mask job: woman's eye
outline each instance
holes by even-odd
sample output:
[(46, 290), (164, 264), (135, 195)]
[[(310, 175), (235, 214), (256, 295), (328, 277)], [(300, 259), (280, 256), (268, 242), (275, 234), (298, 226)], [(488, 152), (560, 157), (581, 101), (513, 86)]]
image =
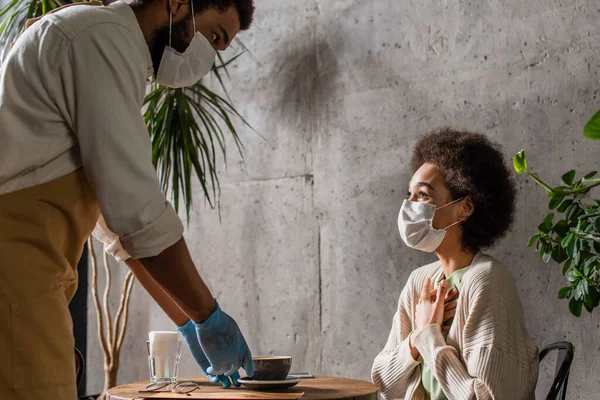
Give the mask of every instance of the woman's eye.
[(419, 196), (417, 197), (422, 198), (427, 198), (429, 197), (426, 193), (421, 191), (420, 193), (419, 191)]
[(406, 198), (409, 199), (412, 195), (413, 194), (409, 191), (407, 192), (406, 193)]

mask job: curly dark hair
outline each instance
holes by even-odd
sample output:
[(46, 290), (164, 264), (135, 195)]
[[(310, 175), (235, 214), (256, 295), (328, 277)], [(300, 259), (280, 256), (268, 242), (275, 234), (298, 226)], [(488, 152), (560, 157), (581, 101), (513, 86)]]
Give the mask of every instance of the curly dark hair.
[(427, 134), (418, 141), (412, 155), (411, 167), (414, 174), (424, 163), (434, 164), (439, 168), (454, 200), (470, 195), (474, 204), (474, 212), (463, 224), (462, 241), (464, 248), (476, 251), (480, 248), (490, 247), (507, 233), (514, 219), (516, 190), (512, 175), (506, 166), (500, 145), (491, 141), (482, 134), (458, 130), (447, 127)]
[[(194, 10), (197, 15), (210, 9), (214, 9), (220, 11), (226, 11), (232, 6), (234, 6), (239, 16), (240, 28), (243, 31), (248, 29), (252, 23), (255, 9), (254, 0), (193, 0)], [(136, 5), (140, 8), (144, 8), (152, 4), (155, 0), (137, 0)], [(117, 0), (108, 0), (109, 4)]]
[(228, 9), (232, 6), (234, 6), (239, 16), (240, 24), (240, 29), (243, 31), (248, 29), (252, 22), (255, 8), (253, 0), (194, 0), (194, 5), (195, 13), (200, 13), (210, 9), (215, 9), (220, 11), (224, 11)]

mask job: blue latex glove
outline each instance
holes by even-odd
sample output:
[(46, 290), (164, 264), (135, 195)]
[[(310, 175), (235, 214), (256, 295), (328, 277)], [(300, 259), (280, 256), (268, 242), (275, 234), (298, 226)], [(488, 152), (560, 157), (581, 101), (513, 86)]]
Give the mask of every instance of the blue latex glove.
[(196, 329), (199, 341), (202, 348), (211, 365), (206, 371), (210, 374), (217, 375), (234, 376), (242, 366), (249, 377), (253, 377), (254, 371), (252, 357), (251, 353), (243, 336), (236, 322), (227, 314), (221, 310), (219, 305), (215, 299), (216, 309), (205, 322), (196, 325)]
[(229, 388), (231, 385), (231, 380), (236, 387), (240, 386), (238, 380), (240, 377), (238, 373), (235, 374), (230, 377), (223, 375), (216, 376), (208, 373), (207, 370), (211, 365), (202, 349), (199, 342), (194, 322), (190, 320), (184, 326), (178, 327), (178, 330), (182, 335), (185, 340), (190, 351), (194, 358), (205, 374), (211, 383), (216, 383), (220, 382), (225, 388)]

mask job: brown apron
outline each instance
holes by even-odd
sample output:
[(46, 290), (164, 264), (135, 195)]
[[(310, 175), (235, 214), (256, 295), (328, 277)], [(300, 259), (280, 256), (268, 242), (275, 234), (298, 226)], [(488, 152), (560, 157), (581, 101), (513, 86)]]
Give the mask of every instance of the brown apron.
[(99, 211), (94, 193), (81, 169), (53, 181), (0, 196), (0, 399), (24, 400), (37, 399), (76, 399), (74, 348), (71, 317), (67, 306), (77, 289), (77, 265), (85, 243), (99, 217)]

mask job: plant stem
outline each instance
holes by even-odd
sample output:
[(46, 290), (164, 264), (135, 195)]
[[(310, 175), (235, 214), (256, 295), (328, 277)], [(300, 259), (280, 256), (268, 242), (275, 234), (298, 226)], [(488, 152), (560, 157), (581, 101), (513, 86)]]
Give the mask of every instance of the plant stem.
[(600, 179), (594, 179), (589, 181), (593, 182), (591, 185), (585, 186), (572, 190), (567, 191), (563, 190), (558, 190), (554, 189), (544, 182), (534, 174), (527, 170), (526, 173), (537, 183), (541, 186), (545, 188), (549, 193), (560, 194), (567, 196), (567, 195), (571, 195), (580, 193), (588, 191), (595, 187), (600, 186)]
[(587, 191), (595, 187), (600, 186), (600, 180), (593, 180), (595, 181), (593, 184), (586, 186), (570, 191), (566, 192), (560, 192), (561, 194), (572, 195), (570, 194), (575, 194)]
[(541, 186), (545, 188), (548, 192), (553, 193), (554, 193), (554, 191), (549, 185), (544, 182), (534, 174), (527, 170), (526, 173), (537, 183)]

